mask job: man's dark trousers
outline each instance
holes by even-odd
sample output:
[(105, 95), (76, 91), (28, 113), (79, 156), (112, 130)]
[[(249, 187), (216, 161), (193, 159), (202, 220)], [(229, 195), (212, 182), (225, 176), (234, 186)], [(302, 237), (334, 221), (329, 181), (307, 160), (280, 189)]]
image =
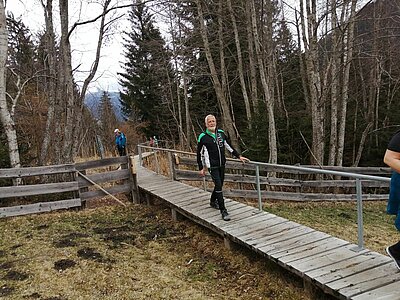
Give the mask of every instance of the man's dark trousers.
[(225, 166), (221, 166), (223, 167), (213, 167), (209, 169), (212, 179), (214, 183), (214, 188), (213, 193), (212, 193), (210, 202), (217, 200), (220, 211), (222, 212), (227, 209), (225, 208), (223, 195), (222, 188), (224, 181)]

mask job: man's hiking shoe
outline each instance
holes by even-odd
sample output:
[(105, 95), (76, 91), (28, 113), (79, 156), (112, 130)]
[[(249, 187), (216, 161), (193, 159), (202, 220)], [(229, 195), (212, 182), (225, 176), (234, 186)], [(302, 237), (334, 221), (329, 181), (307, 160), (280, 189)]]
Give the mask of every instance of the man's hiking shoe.
[(392, 247), (387, 247), (386, 250), (387, 254), (394, 260), (396, 266), (400, 271), (400, 258), (399, 256), (395, 256), (395, 255), (391, 249), (390, 248)]
[(219, 206), (217, 202), (215, 201), (216, 202), (213, 201), (209, 203), (211, 204), (210, 205), (212, 208), (219, 209)]
[(222, 215), (222, 219), (225, 221), (230, 221), (231, 219), (227, 211), (225, 210), (220, 214)]

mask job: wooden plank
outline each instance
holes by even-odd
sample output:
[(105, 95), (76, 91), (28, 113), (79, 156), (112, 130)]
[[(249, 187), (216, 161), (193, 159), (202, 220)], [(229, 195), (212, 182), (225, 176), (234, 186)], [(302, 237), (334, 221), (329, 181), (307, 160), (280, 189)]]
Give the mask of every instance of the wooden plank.
[(62, 200), (51, 202), (45, 202), (32, 204), (0, 208), (0, 218), (25, 215), (44, 212), (48, 212), (60, 209), (65, 209), (75, 207), (81, 207), (81, 199), (77, 198), (79, 199), (74, 199)]
[(288, 222), (280, 225), (281, 230), (264, 238), (262, 238), (252, 242), (251, 245), (260, 252), (266, 255), (272, 249), (276, 249), (275, 244), (279, 244), (279, 243), (293, 239), (304, 238), (308, 234), (315, 232), (315, 230), (298, 224), (294, 222)]
[[(327, 187), (331, 188), (336, 187), (345, 188), (355, 188), (356, 184), (356, 180), (312, 180), (314, 181), (309, 180), (305, 181), (296, 179), (279, 178), (260, 176), (259, 180), (261, 185), (290, 187), (307, 188), (323, 188)], [(224, 180), (225, 182), (255, 184), (256, 182), (256, 175), (234, 174), (226, 173)], [(198, 171), (186, 170), (176, 170), (176, 180), (201, 181), (204, 179), (198, 175)], [(362, 180), (362, 186), (365, 187), (382, 188), (389, 187), (389, 182), (385, 182), (372, 180)], [(205, 180), (211, 182), (212, 180), (211, 175), (206, 175)]]
[(170, 182), (163, 181), (161, 182), (152, 182), (152, 184), (146, 185), (141, 185), (141, 187), (149, 192), (151, 192), (166, 188), (167, 188), (173, 184), (174, 183)]
[[(126, 180), (130, 178), (130, 171), (127, 169), (120, 169), (122, 170), (99, 173), (87, 175), (84, 176), (86, 176), (90, 179), (98, 184), (102, 183), (111, 182), (119, 180)], [(78, 175), (78, 178), (79, 188), (84, 188), (92, 186), (94, 186), (84, 178), (83, 177)]]
[(313, 270), (321, 270), (321, 268), (325, 268), (338, 263), (347, 261), (370, 251), (365, 249), (358, 252), (356, 249), (356, 245), (350, 244), (345, 246), (338, 249), (331, 250), (320, 254), (313, 257), (312, 258), (308, 257), (300, 259), (288, 264), (293, 268), (300, 271), (303, 274), (300, 276), (304, 277), (304, 274)]
[(180, 206), (180, 204), (185, 203), (193, 202), (206, 201), (208, 200), (209, 202), (210, 195), (200, 191), (196, 191), (198, 192), (188, 194), (186, 195), (175, 198), (176, 197), (171, 197), (169, 200), (169, 202), (177, 206)]
[(356, 274), (347, 277), (328, 284), (326, 285), (330, 288), (349, 298), (353, 297), (366, 291), (385, 286), (392, 283), (400, 280), (400, 274), (397, 269), (394, 265), (388, 264), (389, 265), (384, 265)]
[[(249, 207), (239, 206), (238, 205), (238, 209), (234, 210), (229, 210), (228, 212), (231, 218), (233, 218), (234, 215), (236, 219), (238, 219), (242, 216), (251, 215), (255, 213), (253, 210), (249, 209)], [(209, 222), (212, 223), (216, 221), (221, 219), (220, 215), (220, 213), (218, 218), (212, 217), (214, 218), (210, 218), (204, 217), (204, 221), (205, 220)]]
[(383, 265), (389, 264), (392, 260), (388, 257), (374, 252), (369, 252), (365, 253), (362, 253), (358, 255), (350, 260), (339, 262), (324, 268), (324, 267), (319, 268), (319, 269), (306, 272), (305, 277), (311, 278), (322, 286), (324, 286), (328, 283), (336, 281), (354, 274), (358, 274), (364, 271)]
[(84, 162), (76, 163), (75, 164), (76, 169), (79, 171), (96, 168), (101, 168), (119, 164), (119, 165), (124, 164), (128, 164), (128, 157), (126, 156), (122, 156), (118, 157), (115, 157), (107, 158), (96, 160), (88, 161)]
[(156, 196), (165, 199), (163, 200), (167, 200), (169, 196), (173, 197), (174, 194), (187, 194), (187, 188), (179, 186), (171, 185), (167, 185), (169, 186), (165, 186), (158, 188), (160, 189), (153, 190), (149, 190), (150, 193), (155, 195)]
[[(342, 171), (340, 172), (356, 173), (370, 175), (391, 175), (391, 169), (387, 167), (351, 167), (329, 166), (324, 166), (320, 167), (313, 165), (295, 165), (300, 167), (311, 168), (315, 170), (321, 169), (325, 170)], [(293, 170), (288, 166), (282, 165), (278, 166), (264, 165), (260, 165), (260, 171), (277, 172), (281, 172), (293, 174), (310, 174), (310, 172), (305, 171)], [(226, 169), (230, 168), (248, 170), (254, 170), (254, 165), (250, 164), (243, 164), (236, 160), (231, 160), (227, 159)], [(197, 162), (195, 158), (179, 157), (180, 161), (180, 164), (188, 165), (197, 166)]]
[(274, 255), (274, 257), (279, 258), (283, 256), (292, 255), (304, 251), (301, 249), (309, 249), (309, 245), (315, 247), (326, 242), (325, 240), (333, 237), (322, 232), (316, 231), (311, 234), (305, 235), (298, 239), (292, 239), (280, 242), (279, 244), (275, 245), (274, 249), (270, 249), (268, 252), (269, 255)]
[(46, 166), (34, 167), (12, 168), (0, 169), (0, 178), (15, 178), (32, 176), (47, 175), (56, 174), (69, 173), (76, 172), (75, 165), (73, 164), (65, 164), (61, 165)]
[[(312, 243), (308, 243), (297, 248), (293, 248), (289, 251), (283, 251), (276, 253), (270, 254), (271, 257), (279, 261), (280, 264), (287, 267), (289, 263), (302, 258), (314, 256), (332, 249), (336, 249), (345, 246), (349, 244), (349, 242), (332, 237), (328, 236), (327, 238), (323, 239), (318, 239)], [(316, 235), (320, 235), (319, 231), (314, 233), (309, 236)]]
[(261, 214), (262, 213), (256, 210), (248, 210), (243, 212), (243, 211), (239, 214), (238, 215), (237, 210), (228, 210), (229, 213), (231, 217), (231, 221), (229, 222), (220, 219), (210, 222), (214, 225), (217, 226), (227, 233), (225, 225), (226, 226), (230, 226), (228, 227), (232, 229), (230, 230), (236, 229), (242, 227), (242, 225), (243, 221), (249, 219), (247, 218), (255, 217)]
[[(130, 182), (108, 188), (104, 188), (106, 191), (113, 195), (120, 193), (129, 193), (130, 191)], [(107, 196), (103, 191), (99, 190), (92, 190), (94, 191), (82, 192), (80, 194), (82, 200), (87, 200), (96, 197), (103, 197)]]
[(352, 297), (353, 300), (376, 300), (383, 299), (381, 300), (388, 299), (386, 300), (396, 299), (400, 299), (400, 281), (398, 281), (390, 284), (379, 287), (372, 290), (368, 291), (365, 292)]
[(250, 217), (241, 222), (241, 225), (238, 229), (237, 227), (233, 228), (228, 225), (227, 226), (223, 228), (228, 234), (234, 237), (236, 237), (238, 234), (243, 235), (252, 233), (266, 227), (265, 223), (264, 222), (269, 219), (278, 217), (276, 215), (270, 214), (261, 213)]
[(268, 236), (274, 233), (276, 233), (276, 230), (281, 230), (280, 227), (276, 227), (279, 225), (289, 222), (288, 220), (277, 216), (270, 218), (264, 220), (263, 224), (264, 226), (259, 228), (254, 232), (246, 233), (248, 232), (243, 231), (241, 232), (239, 231), (235, 233), (235, 236), (240, 239), (249, 241), (253, 240), (257, 240), (264, 237)]
[(31, 196), (38, 195), (58, 193), (74, 191), (78, 191), (78, 182), (73, 181), (71, 182), (66, 182), (54, 183), (31, 185), (25, 185), (6, 187), (0, 187), (0, 198), (19, 197)]
[[(356, 201), (356, 194), (333, 194), (311, 193), (289, 192), (282, 192), (268, 191), (262, 190), (261, 195), (263, 199), (283, 200), (292, 201), (296, 201), (300, 202), (305, 201), (345, 201)], [(229, 189), (225, 189), (224, 193), (227, 197), (248, 198), (252, 198), (256, 199), (258, 196), (258, 192), (255, 190), (247, 190)], [(387, 200), (388, 196), (387, 194), (363, 194), (362, 196), (364, 201), (381, 200)]]

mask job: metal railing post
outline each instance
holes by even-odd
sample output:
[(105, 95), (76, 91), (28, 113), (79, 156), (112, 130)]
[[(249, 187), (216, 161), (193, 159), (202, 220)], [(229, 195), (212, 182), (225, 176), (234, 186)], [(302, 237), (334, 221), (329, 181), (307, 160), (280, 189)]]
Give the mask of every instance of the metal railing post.
[(256, 181), (258, 197), (258, 206), (260, 211), (262, 211), (263, 210), (262, 205), (261, 193), (260, 184), (260, 178), (259, 169), (259, 165), (256, 165)]
[(363, 237), (363, 216), (362, 197), (362, 189), (361, 180), (358, 178), (356, 178), (356, 184), (357, 204), (357, 215), (358, 235), (358, 249), (361, 250), (364, 248)]

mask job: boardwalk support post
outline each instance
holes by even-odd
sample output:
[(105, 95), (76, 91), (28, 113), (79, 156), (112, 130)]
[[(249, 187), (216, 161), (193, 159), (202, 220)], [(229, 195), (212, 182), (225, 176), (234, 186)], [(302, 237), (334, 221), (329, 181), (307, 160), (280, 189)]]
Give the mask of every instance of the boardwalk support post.
[(227, 250), (232, 250), (233, 246), (232, 241), (226, 236), (224, 236), (224, 244), (225, 248), (229, 249)]
[(172, 220), (175, 222), (179, 220), (180, 216), (179, 212), (174, 208), (171, 208), (171, 212)]

